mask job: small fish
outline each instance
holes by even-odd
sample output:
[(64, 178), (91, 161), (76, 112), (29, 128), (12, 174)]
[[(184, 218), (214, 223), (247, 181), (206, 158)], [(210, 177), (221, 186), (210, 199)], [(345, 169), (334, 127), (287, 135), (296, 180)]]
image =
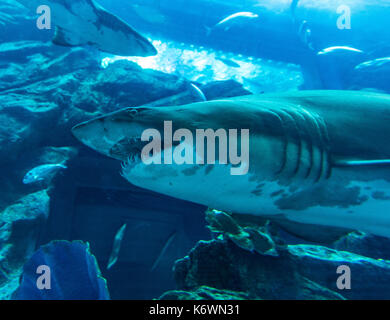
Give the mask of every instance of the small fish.
[(223, 19), (219, 22), (216, 25), (216, 26), (226, 24), (229, 22), (230, 22), (239, 18), (250, 18), (250, 19), (259, 17), (258, 14), (257, 14), (250, 12), (240, 12), (233, 14)]
[(226, 65), (230, 67), (236, 68), (240, 68), (241, 66), (237, 63), (229, 59), (221, 58), (216, 58), (216, 60), (218, 60), (225, 64)]
[(210, 28), (206, 27), (208, 36), (211, 33), (213, 29), (223, 27), (224, 31), (228, 31), (230, 28), (232, 23), (236, 22), (243, 19), (243, 18), (248, 19), (252, 19), (257, 18), (260, 16), (259, 15), (252, 12), (239, 12), (232, 14), (218, 22), (213, 28)]
[(306, 46), (312, 50), (314, 50), (312, 40), (311, 42), (312, 32), (308, 22), (305, 19), (301, 24), (298, 31), (298, 35), (301, 40)]
[(207, 99), (203, 92), (199, 87), (192, 83), (191, 82), (191, 87), (195, 90), (197, 94), (200, 98), (203, 101), (207, 101)]
[(386, 65), (390, 65), (390, 57), (385, 57), (383, 58), (379, 58), (374, 60), (366, 61), (360, 64), (355, 67), (356, 70), (360, 69), (373, 68), (382, 67)]
[(154, 263), (150, 270), (151, 272), (154, 271), (159, 264), (162, 258), (165, 254), (170, 245), (173, 241), (175, 238), (177, 233), (176, 230), (170, 234), (160, 252), (160, 253)]
[(27, 172), (23, 179), (23, 183), (26, 184), (30, 184), (40, 182), (45, 182), (50, 181), (59, 170), (63, 169), (67, 169), (67, 166), (66, 166), (62, 164), (44, 164), (34, 168)]
[(364, 53), (363, 51), (358, 49), (346, 46), (336, 46), (332, 47), (329, 47), (322, 50), (317, 53), (317, 55), (326, 55), (336, 53), (345, 52)]
[(107, 270), (108, 270), (113, 267), (116, 263), (117, 262), (121, 246), (122, 241), (124, 237), (127, 225), (126, 222), (117, 232), (114, 238), (113, 246), (112, 251), (107, 264)]

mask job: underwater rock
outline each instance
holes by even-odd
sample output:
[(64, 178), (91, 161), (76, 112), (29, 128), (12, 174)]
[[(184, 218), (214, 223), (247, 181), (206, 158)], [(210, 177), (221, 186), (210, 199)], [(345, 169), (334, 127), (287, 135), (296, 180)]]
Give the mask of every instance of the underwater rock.
[(14, 154), (21, 150), (22, 146), (20, 145), (20, 141), (28, 138), (31, 133), (31, 129), (30, 125), (26, 124), (23, 120), (17, 117), (12, 117), (6, 114), (2, 113), (0, 116), (0, 162), (2, 165), (10, 159), (11, 161), (15, 159)]
[(227, 98), (231, 97), (249, 95), (253, 93), (243, 88), (242, 84), (239, 83), (233, 80), (227, 80), (225, 81), (216, 81), (210, 82), (200, 87), (207, 99), (208, 100), (214, 100), (222, 98)]
[[(351, 253), (333, 250), (322, 246), (310, 245), (292, 245), (280, 248), (278, 257), (254, 254), (240, 248), (228, 241), (214, 240), (210, 241), (200, 241), (191, 251), (187, 257), (177, 261), (174, 268), (175, 278), (178, 290), (194, 291), (201, 286), (210, 286), (222, 290), (229, 290), (247, 293), (251, 298), (274, 299), (385, 299), (390, 298), (387, 287), (390, 277), (390, 261), (380, 261)], [(351, 270), (351, 290), (339, 290), (336, 285), (338, 277), (336, 270), (341, 265), (348, 265)]]
[(76, 107), (89, 112), (94, 111), (99, 106), (101, 113), (111, 112), (126, 107), (143, 105), (153, 101), (181, 93), (188, 88), (189, 84), (185, 79), (176, 76), (149, 69), (143, 69), (133, 62), (125, 61), (117, 61), (106, 68), (99, 70), (99, 72), (86, 75), (79, 87), (72, 97), (72, 101)]
[[(93, 57), (92, 53), (87, 50), (80, 48), (71, 49), (41, 44), (31, 41), (20, 43), (3, 44), (3, 55), (9, 52), (10, 57), (4, 60), (6, 63), (7, 59), (12, 60), (0, 69), (0, 91), (9, 90), (16, 93), (24, 93), (27, 89), (27, 92), (34, 93), (36, 89), (25, 87), (41, 81), (45, 81), (49, 83), (52, 78), (57, 86), (63, 87), (64, 79), (60, 77), (74, 72), (76, 81), (77, 75), (88, 70), (98, 70), (99, 66), (96, 58)], [(17, 63), (15, 61), (14, 56), (26, 57), (26, 61)], [(40, 46), (39, 53), (28, 55), (33, 50), (37, 50), (35, 46)], [(37, 96), (43, 92), (49, 91), (44, 85)], [(69, 87), (69, 90), (74, 90), (76, 87)], [(7, 46), (11, 47), (7, 51)]]
[[(390, 280), (390, 261), (386, 260), (378, 260), (345, 251), (339, 251), (322, 246), (308, 245), (291, 245), (287, 248), (294, 260), (301, 274), (321, 285), (338, 292), (348, 299), (390, 299), (390, 293), (388, 290), (388, 284)], [(341, 265), (345, 265), (349, 267), (351, 271), (351, 290), (337, 290), (336, 283), (337, 276), (336, 269)]]
[(8, 207), (0, 213), (0, 300), (8, 298), (14, 289), (16, 289), (17, 280), (21, 272), (22, 267), (27, 259), (31, 256), (35, 249), (39, 235), (49, 214), (49, 197), (46, 189), (38, 192), (27, 195)]
[(333, 247), (337, 250), (350, 252), (375, 259), (379, 259), (390, 260), (390, 239), (388, 238), (373, 235), (362, 232), (356, 232), (352, 232), (346, 235), (334, 243)]
[[(88, 72), (86, 67), (93, 64), (90, 54), (85, 50), (79, 49), (62, 51), (60, 55), (55, 54), (56, 50), (50, 47), (49, 53), (41, 53), (30, 56), (25, 64), (8, 64), (6, 68), (0, 68), (0, 161), (2, 166), (16, 162), (20, 164), (20, 159), (27, 159), (29, 155), (28, 151), (32, 152), (40, 147), (60, 144), (67, 139), (73, 142), (67, 129), (74, 125), (67, 122), (73, 117), (77, 120), (84, 119), (85, 115), (73, 109), (69, 101), (73, 91), (78, 87), (83, 72)], [(20, 49), (17, 54), (23, 54), (23, 49)], [(50, 135), (44, 134), (50, 130)]]
[(174, 290), (166, 292), (161, 296), (160, 296), (159, 300), (246, 300), (250, 298), (246, 293), (242, 292), (238, 292), (226, 290), (221, 290), (214, 288), (206, 286), (201, 286), (193, 291), (178, 290)]
[(5, 242), (12, 245), (7, 257), (8, 258), (7, 262), (10, 267), (14, 265), (18, 266), (22, 260), (31, 254), (35, 247), (40, 230), (49, 214), (49, 203), (50, 199), (47, 190), (42, 190), (23, 197), (18, 201), (4, 210), (0, 214), (0, 222), (9, 226), (9, 235)]
[(51, 45), (50, 43), (37, 41), (25, 40), (27, 41), (19, 41), (0, 43), (0, 65), (12, 62), (13, 63), (23, 63), (27, 61), (31, 55), (48, 51)]
[[(102, 276), (95, 257), (90, 252), (89, 244), (78, 241), (69, 242), (67, 241), (54, 241), (36, 251), (23, 268), (23, 273), (19, 287), (12, 297), (16, 300), (109, 300), (109, 295), (106, 281)], [(37, 289), (37, 267), (44, 266), (49, 267), (50, 273), (50, 282), (43, 285), (50, 285), (50, 290)]]
[[(37, 160), (37, 150), (51, 146), (64, 146), (77, 147), (77, 142), (72, 135), (70, 129), (76, 124), (104, 113), (116, 110), (124, 106), (139, 105), (181, 92), (191, 84), (184, 79), (152, 70), (145, 70), (130, 62), (117, 62), (104, 69), (100, 67), (94, 51), (82, 48), (72, 49), (54, 46), (38, 41), (18, 41), (20, 42), (4, 43), (0, 46), (3, 56), (0, 71), (0, 162), (2, 169), (0, 180), (4, 187), (0, 195), (0, 208), (4, 208), (20, 197), (36, 190), (33, 186), (23, 186), (22, 181), (24, 174), (36, 165), (56, 162)], [(12, 56), (24, 57), (14, 62)], [(34, 53), (39, 48), (43, 49), (38, 53)]]
[(78, 150), (74, 147), (68, 147), (45, 147), (41, 150), (38, 151), (40, 151), (39, 160), (38, 158), (39, 163), (64, 163), (78, 155)]
[(189, 86), (187, 90), (178, 94), (160, 99), (146, 104), (146, 106), (150, 107), (171, 106), (181, 105), (198, 102), (205, 101), (200, 96), (199, 92), (196, 91), (193, 86)]

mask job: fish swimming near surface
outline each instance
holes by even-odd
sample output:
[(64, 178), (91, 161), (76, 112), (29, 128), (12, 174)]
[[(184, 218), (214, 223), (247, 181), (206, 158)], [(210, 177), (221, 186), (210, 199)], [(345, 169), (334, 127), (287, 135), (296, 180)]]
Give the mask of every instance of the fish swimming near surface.
[(322, 50), (317, 53), (317, 55), (326, 55), (338, 53), (365, 53), (362, 50), (346, 46), (332, 46), (334, 47), (329, 47)]
[(67, 169), (67, 166), (62, 164), (44, 164), (33, 168), (26, 173), (23, 179), (23, 183), (26, 184), (40, 183), (45, 182), (49, 182), (60, 170)]
[(125, 225), (122, 225), (115, 235), (113, 245), (112, 251), (109, 258), (107, 265), (107, 270), (108, 270), (113, 267), (116, 263), (118, 259), (122, 241), (124, 237), (127, 226), (127, 224), (123, 224)]
[(259, 15), (252, 12), (239, 12), (232, 14), (225, 18), (221, 20), (213, 27), (212, 28), (206, 27), (207, 33), (208, 36), (214, 29), (221, 28), (225, 31), (228, 31), (233, 25), (242, 21), (245, 20), (258, 18), (260, 16)]
[[(327, 91), (304, 91), (246, 96), (164, 108), (128, 108), (79, 124), (72, 129), (74, 136), (86, 145), (105, 155), (123, 161), (122, 175), (134, 185), (164, 194), (233, 213), (254, 215), (309, 225), (327, 226), (359, 230), (390, 238), (390, 145), (387, 140), (390, 135), (390, 95), (360, 91)], [(248, 174), (231, 175), (231, 165), (173, 164), (148, 164), (141, 161), (140, 154), (144, 144), (140, 139), (145, 129), (154, 128), (162, 133), (163, 121), (171, 119), (174, 128), (185, 128), (194, 133), (199, 129), (249, 129)], [(172, 151), (173, 146), (165, 143), (159, 154)], [(127, 153), (110, 152), (123, 144), (128, 144), (124, 149)]]
[(36, 12), (37, 8), (43, 4), (47, 5), (50, 9), (51, 19), (56, 28), (53, 43), (58, 45), (67, 46), (78, 46), (91, 45), (102, 51), (113, 54), (123, 56), (149, 56), (156, 55), (157, 51), (151, 43), (122, 20), (109, 12), (92, 0), (48, 0), (43, 2), (39, 0), (16, 0), (26, 7)]
[(201, 89), (197, 86), (195, 84), (191, 83), (191, 87), (199, 97), (202, 101), (207, 101), (207, 99), (205, 95)]
[(382, 57), (384, 58), (380, 58), (372, 60), (366, 61), (356, 66), (355, 67), (356, 70), (365, 69), (369, 69), (380, 68), (385, 66), (389, 66), (390, 68), (390, 57)]
[(227, 66), (235, 68), (240, 68), (241, 66), (236, 62), (230, 59), (222, 58), (216, 58), (216, 60), (218, 60), (225, 64)]
[(314, 50), (314, 46), (312, 42), (312, 32), (308, 22), (305, 19), (300, 25), (298, 31), (298, 35), (301, 40), (310, 50)]

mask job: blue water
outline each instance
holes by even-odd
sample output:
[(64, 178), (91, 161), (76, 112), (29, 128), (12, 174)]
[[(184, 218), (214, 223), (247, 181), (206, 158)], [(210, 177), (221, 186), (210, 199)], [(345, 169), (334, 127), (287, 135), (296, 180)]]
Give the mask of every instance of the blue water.
[[(200, 97), (190, 88), (191, 83), (204, 92), (206, 97), (228, 98), (236, 95), (274, 93), (304, 90), (350, 90), (390, 94), (390, 2), (377, 0), (229, 0), (97, 0), (107, 11), (119, 17), (147, 39), (158, 51), (158, 55), (146, 57), (116, 55), (89, 45), (69, 47), (53, 44), (51, 40), (55, 32), (56, 20), (52, 19), (52, 29), (37, 29), (36, 21), (39, 15), (15, 1), (0, 0), (0, 272), (0, 299), (11, 299), (23, 273), (24, 284), (35, 280), (31, 267), (43, 261), (58, 264), (60, 255), (70, 265), (63, 246), (45, 251), (41, 247), (55, 240), (89, 242), (89, 253), (79, 252), (68, 256), (80, 272), (80, 281), (96, 292), (84, 297), (110, 297), (114, 299), (155, 299), (170, 290), (179, 289), (194, 293), (202, 284), (222, 291), (228, 299), (236, 296), (226, 291), (244, 292), (244, 298), (337, 298), (344, 293), (335, 289), (337, 260), (355, 266), (360, 259), (368, 259), (370, 267), (360, 271), (371, 281), (375, 272), (384, 276), (380, 287), (360, 287), (361, 293), (347, 293), (343, 298), (390, 298), (385, 290), (390, 283), (388, 238), (358, 234), (336, 241), (350, 231), (335, 235), (331, 230), (315, 239), (316, 230), (304, 235), (277, 227), (268, 232), (285, 244), (314, 246), (306, 251), (308, 262), (322, 270), (322, 278), (306, 270), (303, 263), (294, 266), (306, 277), (335, 293), (306, 296), (292, 294), (294, 285), (286, 285), (285, 292), (291, 292), (291, 296), (256, 296), (255, 285), (231, 284), (232, 274), (213, 275), (213, 265), (191, 288), (181, 283), (180, 272), (172, 270), (176, 261), (188, 255), (199, 241), (219, 241), (233, 250), (241, 250), (255, 260), (253, 250), (227, 236), (224, 231), (210, 232), (205, 219), (205, 205), (170, 197), (129, 184), (120, 174), (120, 162), (97, 153), (77, 141), (70, 131), (73, 126), (82, 122), (122, 108), (152, 104), (182, 94), (188, 95), (186, 103), (199, 101)], [(20, 287), (17, 298), (83, 298), (58, 295), (42, 295)], [(66, 282), (67, 274), (61, 268), (52, 291), (78, 281)], [(204, 247), (203, 260), (208, 254), (226, 256), (224, 249)], [(305, 262), (305, 247), (294, 247), (289, 254), (299, 256)], [(284, 268), (285, 260), (265, 260), (273, 269)], [(248, 283), (266, 281), (257, 274), (264, 272), (272, 279), (272, 271), (266, 269), (257, 273)], [(37, 167), (36, 177), (23, 184), (25, 174)], [(117, 250), (115, 265), (106, 267), (114, 246)], [(107, 293), (100, 283), (94, 287), (97, 277), (106, 278)], [(243, 258), (246, 262), (237, 262), (237, 269), (243, 268), (248, 261)], [(90, 254), (96, 257), (96, 266), (90, 262)], [(62, 166), (42, 168), (38, 166), (53, 164)], [(87, 256), (88, 267), (79, 262)], [(240, 273), (241, 280), (251, 275)], [(68, 0), (69, 5), (83, 1)], [(117, 232), (126, 224), (123, 234)], [(257, 221), (258, 227), (266, 228)]]

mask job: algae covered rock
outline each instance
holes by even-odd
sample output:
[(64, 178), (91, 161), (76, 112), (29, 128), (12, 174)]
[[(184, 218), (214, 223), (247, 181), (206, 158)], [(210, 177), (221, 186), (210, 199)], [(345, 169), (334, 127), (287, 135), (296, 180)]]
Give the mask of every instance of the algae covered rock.
[(200, 286), (193, 291), (175, 290), (169, 291), (163, 294), (158, 300), (246, 300), (250, 298), (246, 293), (242, 292), (237, 292), (226, 290), (221, 290), (214, 288), (206, 286)]
[(149, 69), (143, 69), (134, 63), (126, 61), (117, 61), (106, 68), (90, 74), (85, 74), (79, 87), (74, 93), (72, 97), (72, 102), (75, 107), (90, 112), (99, 107), (102, 113), (111, 112), (126, 107), (143, 105), (153, 101), (174, 95), (187, 90), (189, 82), (182, 78), (157, 71)]
[(336, 250), (347, 251), (375, 259), (379, 259), (390, 260), (390, 239), (388, 238), (373, 235), (362, 232), (352, 232), (344, 236), (334, 243), (334, 247)]
[(201, 85), (201, 89), (205, 95), (208, 100), (214, 100), (223, 98), (227, 98), (231, 97), (249, 95), (253, 93), (243, 88), (241, 84), (233, 80), (226, 80), (224, 81), (216, 81), (210, 82), (202, 86)]
[[(390, 299), (390, 293), (388, 289), (390, 281), (390, 261), (374, 259), (345, 251), (338, 251), (327, 247), (312, 245), (289, 245), (288, 251), (301, 274), (321, 285), (338, 292), (348, 299)], [(336, 282), (338, 275), (336, 271), (339, 266), (346, 266), (350, 269), (351, 275), (351, 289), (338, 290)]]
[[(245, 292), (251, 300), (257, 298), (266, 299), (388, 299), (390, 295), (387, 289), (390, 278), (390, 261), (380, 261), (348, 252), (337, 251), (326, 247), (314, 245), (291, 245), (279, 248), (279, 256), (261, 255), (252, 253), (237, 246), (229, 241), (214, 240), (210, 241), (201, 241), (191, 251), (188, 256), (176, 262), (174, 272), (178, 290), (195, 292), (200, 286), (208, 286), (221, 290), (230, 290), (236, 292)], [(340, 265), (348, 266), (351, 271), (351, 278), (352, 288), (343, 290), (337, 287), (338, 274), (337, 270)]]
[(16, 289), (17, 280), (21, 272), (21, 269), (25, 262), (33, 253), (35, 249), (41, 229), (44, 225), (49, 213), (49, 196), (46, 190), (42, 190), (23, 197), (0, 213), (0, 299), (5, 299), (9, 298), (12, 291)]

